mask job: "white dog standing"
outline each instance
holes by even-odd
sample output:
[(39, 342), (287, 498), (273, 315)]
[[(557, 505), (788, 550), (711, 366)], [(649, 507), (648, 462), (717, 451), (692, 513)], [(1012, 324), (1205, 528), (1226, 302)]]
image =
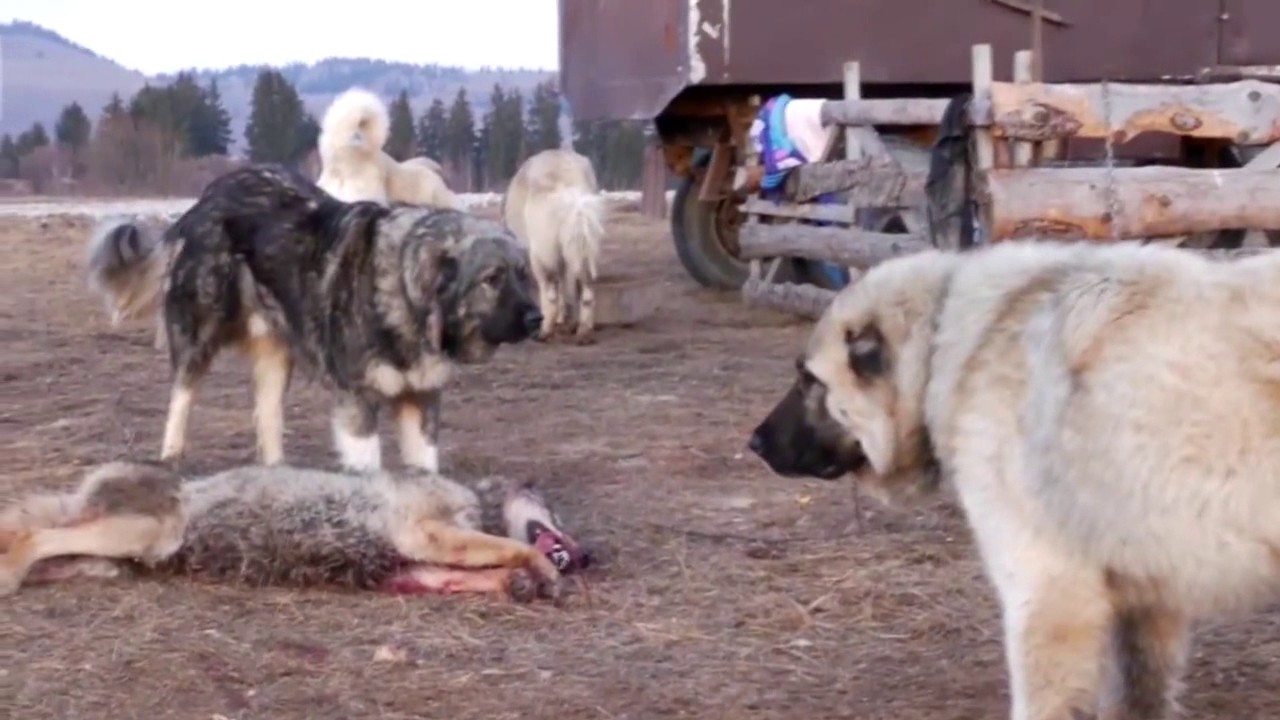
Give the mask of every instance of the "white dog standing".
[(390, 119), (386, 105), (377, 95), (363, 88), (353, 87), (338, 95), (326, 110), (322, 120), (318, 146), (322, 168), (317, 184), (327, 192), (343, 201), (401, 202), (418, 205), (463, 209), (459, 200), (444, 181), (441, 167), (436, 161), (426, 157), (417, 157), (398, 162), (383, 150), (390, 133)]
[(604, 230), (604, 204), (593, 168), (588, 158), (570, 149), (543, 150), (527, 159), (513, 177), (504, 196), (502, 209), (504, 220), (513, 233), (529, 248), (531, 269), (538, 284), (543, 325), (538, 338), (549, 339), (560, 323), (567, 323), (567, 306), (576, 306), (576, 337), (579, 343), (590, 343), (594, 324), (594, 294), (601, 240)]

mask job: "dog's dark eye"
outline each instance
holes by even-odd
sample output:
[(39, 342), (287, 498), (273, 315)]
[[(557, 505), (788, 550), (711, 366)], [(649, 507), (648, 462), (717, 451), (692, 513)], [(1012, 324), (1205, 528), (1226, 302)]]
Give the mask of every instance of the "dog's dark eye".
[(485, 276), (482, 281), (491, 288), (498, 289), (503, 285), (504, 275), (501, 271), (493, 271)]
[(847, 330), (845, 338), (847, 347), (850, 368), (860, 377), (867, 378), (879, 376), (885, 373), (888, 365), (884, 350), (883, 337), (876, 326), (871, 325), (856, 333), (852, 330)]

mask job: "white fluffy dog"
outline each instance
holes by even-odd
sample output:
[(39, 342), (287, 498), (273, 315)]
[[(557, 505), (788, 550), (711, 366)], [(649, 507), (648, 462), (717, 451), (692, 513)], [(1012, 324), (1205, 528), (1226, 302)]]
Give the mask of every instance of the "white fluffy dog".
[(460, 201), (445, 183), (440, 165), (428, 157), (416, 157), (399, 163), (382, 149), (389, 137), (390, 121), (386, 105), (377, 95), (363, 88), (353, 87), (338, 95), (330, 105), (323, 116), (318, 144), (322, 168), (317, 184), (328, 193), (347, 202), (366, 200), (382, 203), (399, 202), (428, 206), (462, 209)]
[(557, 325), (567, 322), (566, 307), (576, 305), (576, 337), (579, 343), (589, 343), (594, 325), (594, 287), (604, 225), (604, 204), (593, 168), (588, 158), (570, 149), (544, 150), (528, 158), (515, 173), (504, 196), (502, 209), (504, 220), (513, 233), (529, 248), (531, 269), (539, 286), (543, 324), (538, 338), (547, 340), (555, 331)]

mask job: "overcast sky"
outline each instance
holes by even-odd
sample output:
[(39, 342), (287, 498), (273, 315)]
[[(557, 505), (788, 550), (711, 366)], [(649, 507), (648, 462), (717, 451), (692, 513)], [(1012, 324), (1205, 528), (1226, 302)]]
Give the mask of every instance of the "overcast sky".
[(476, 67), (485, 66), (555, 68), (558, 63), (557, 0), (355, 0), (351, 2), (316, 0), (206, 0), (199, 2), (155, 0), (3, 0), (0, 4), (0, 23), (19, 19), (39, 24), (127, 67), (152, 74), (193, 67), (218, 68), (239, 64), (310, 62), (332, 56), (365, 57), (395, 61)]

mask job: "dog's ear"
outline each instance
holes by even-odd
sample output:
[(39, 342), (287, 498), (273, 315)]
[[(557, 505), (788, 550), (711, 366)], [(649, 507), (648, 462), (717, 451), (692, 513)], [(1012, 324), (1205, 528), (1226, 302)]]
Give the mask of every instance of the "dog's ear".
[(446, 243), (437, 243), (432, 246), (426, 256), (423, 271), (429, 274), (432, 289), (437, 297), (444, 295), (456, 287), (460, 269), (460, 263), (453, 245)]
[(845, 336), (849, 366), (856, 376), (864, 380), (879, 377), (888, 372), (888, 360), (883, 335), (875, 324), (869, 324), (857, 330), (847, 328)]

